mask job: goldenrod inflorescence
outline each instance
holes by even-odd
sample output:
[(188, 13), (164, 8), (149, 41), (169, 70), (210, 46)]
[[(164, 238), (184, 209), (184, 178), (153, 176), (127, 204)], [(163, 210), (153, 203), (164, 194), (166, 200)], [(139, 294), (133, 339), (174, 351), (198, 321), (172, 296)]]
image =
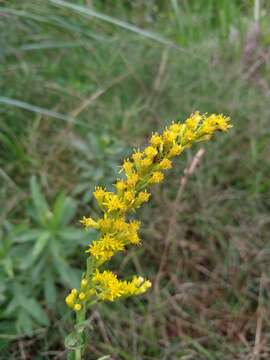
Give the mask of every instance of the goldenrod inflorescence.
[(99, 238), (91, 243), (87, 252), (89, 256), (87, 270), (81, 282), (80, 291), (73, 289), (66, 299), (67, 305), (76, 311), (80, 311), (88, 302), (97, 301), (113, 301), (118, 298), (136, 295), (144, 293), (151, 285), (150, 281), (135, 276), (131, 281), (119, 280), (115, 274), (108, 270), (100, 271), (100, 267), (117, 253), (125, 251), (128, 245), (139, 245), (141, 242), (138, 234), (140, 222), (128, 219), (128, 215), (150, 199), (149, 187), (164, 180), (164, 172), (172, 167), (172, 159), (181, 154), (184, 149), (189, 147), (195, 142), (209, 140), (216, 131), (226, 131), (231, 127), (230, 120), (222, 115), (202, 115), (196, 111), (183, 123), (173, 123), (161, 134), (153, 134), (150, 140), (150, 144), (142, 151), (137, 150), (122, 164), (121, 171), (123, 177), (114, 184), (115, 190), (110, 192), (100, 187), (96, 188), (93, 194), (104, 216), (96, 220), (85, 216), (80, 222), (87, 228), (95, 228), (99, 233)]

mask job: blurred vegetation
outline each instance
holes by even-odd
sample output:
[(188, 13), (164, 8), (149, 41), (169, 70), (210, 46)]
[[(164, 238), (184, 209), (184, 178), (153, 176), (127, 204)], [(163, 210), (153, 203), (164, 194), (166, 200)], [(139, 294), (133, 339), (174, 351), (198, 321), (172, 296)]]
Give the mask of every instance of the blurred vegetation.
[(194, 149), (182, 156), (164, 185), (156, 188), (150, 207), (145, 207), (140, 215), (144, 225), (144, 247), (130, 251), (125, 257), (114, 259), (114, 267), (120, 274), (137, 272), (155, 282), (171, 215), (176, 216), (170, 248), (160, 286), (151, 290), (143, 297), (97, 307), (90, 316), (94, 327), (89, 332), (88, 360), (108, 354), (114, 359), (170, 359), (195, 360), (268, 359), (270, 355), (269, 281), (270, 277), (269, 248), (270, 172), (269, 79), (269, 5), (268, 1), (184, 0), (132, 0), (20, 1), (0, 1), (0, 201), (0, 346), (2, 359), (64, 359), (66, 355), (62, 340), (70, 330), (70, 311), (65, 307), (64, 298), (69, 288), (78, 282), (85, 259), (84, 250), (95, 235), (82, 230), (78, 222), (81, 216), (97, 212), (90, 193), (99, 184), (109, 187), (117, 175), (120, 160), (128, 155), (134, 147), (142, 146), (151, 132), (163, 128), (168, 121), (183, 119), (192, 111), (221, 112), (232, 117), (234, 130), (206, 145), (206, 153), (196, 173), (190, 178), (176, 213), (172, 213), (181, 175), (194, 153)]

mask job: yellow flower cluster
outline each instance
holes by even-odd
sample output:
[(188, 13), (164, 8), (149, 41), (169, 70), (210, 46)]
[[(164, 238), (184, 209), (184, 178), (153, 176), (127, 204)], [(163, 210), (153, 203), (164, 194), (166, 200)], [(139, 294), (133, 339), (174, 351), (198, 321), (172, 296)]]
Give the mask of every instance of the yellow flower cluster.
[(132, 244), (136, 245), (141, 244), (138, 233), (140, 222), (127, 220), (127, 215), (149, 200), (150, 194), (147, 189), (153, 185), (162, 182), (164, 178), (164, 172), (172, 167), (172, 159), (181, 154), (184, 149), (189, 147), (195, 142), (209, 140), (216, 131), (226, 131), (231, 127), (229, 118), (214, 114), (209, 116), (195, 112), (183, 123), (173, 123), (161, 134), (153, 134), (150, 140), (150, 144), (142, 151), (135, 151), (130, 158), (124, 161), (120, 172), (125, 175), (114, 184), (115, 190), (110, 192), (100, 187), (96, 188), (93, 194), (103, 214), (102, 218), (95, 220), (90, 217), (84, 217), (80, 222), (87, 228), (93, 228), (99, 232), (99, 238), (91, 243), (87, 251), (90, 255), (90, 267), (86, 273), (86, 278), (82, 279), (80, 293), (74, 288), (66, 299), (66, 303), (76, 311), (80, 311), (83, 305), (90, 299), (105, 300), (112, 301), (122, 296), (130, 296), (143, 293), (151, 286), (150, 282), (139, 277), (134, 277), (132, 281), (120, 281), (115, 274), (109, 271), (101, 272), (97, 269), (117, 253), (125, 250), (128, 245)]
[(98, 299), (105, 300), (114, 301), (116, 298), (137, 295), (144, 293), (151, 285), (150, 281), (146, 280), (141, 277), (133, 277), (132, 281), (123, 281), (119, 280), (115, 274), (110, 271), (99, 272), (97, 269), (93, 276), (93, 282), (96, 287), (96, 294)]

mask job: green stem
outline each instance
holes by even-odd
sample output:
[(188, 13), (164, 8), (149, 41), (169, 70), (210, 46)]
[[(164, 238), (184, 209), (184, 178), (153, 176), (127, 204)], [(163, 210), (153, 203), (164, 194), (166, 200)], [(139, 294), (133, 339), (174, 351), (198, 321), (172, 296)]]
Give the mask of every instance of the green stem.
[(75, 360), (81, 360), (82, 358), (81, 348), (77, 348), (76, 350), (75, 348)]
[[(78, 337), (78, 345), (74, 350), (75, 360), (82, 360), (85, 348), (85, 337), (86, 339), (85, 333), (85, 329), (84, 325), (80, 330), (80, 324), (85, 321), (86, 317), (86, 303), (84, 303), (82, 308), (76, 315), (76, 319), (75, 328), (77, 325), (77, 329), (76, 329)], [(88, 258), (87, 261), (87, 265), (86, 278), (89, 278), (93, 270), (93, 265), (90, 258)]]

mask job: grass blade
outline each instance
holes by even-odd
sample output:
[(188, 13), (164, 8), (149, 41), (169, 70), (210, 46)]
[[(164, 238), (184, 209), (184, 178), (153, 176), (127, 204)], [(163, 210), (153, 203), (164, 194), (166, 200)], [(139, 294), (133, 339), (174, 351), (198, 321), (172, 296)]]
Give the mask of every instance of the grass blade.
[(126, 22), (98, 12), (87, 7), (74, 4), (61, 0), (47, 0), (52, 4), (57, 6), (62, 7), (68, 8), (86, 16), (93, 17), (98, 19), (120, 27), (126, 30), (130, 31), (139, 35), (153, 40), (165, 45), (180, 49), (178, 45), (174, 43), (160, 35), (147, 30), (144, 30), (132, 24)]
[(54, 111), (43, 108), (18, 100), (0, 96), (0, 103), (3, 104), (13, 106), (27, 110), (42, 115), (54, 118), (72, 123), (74, 123), (75, 119), (67, 115), (62, 114)]

